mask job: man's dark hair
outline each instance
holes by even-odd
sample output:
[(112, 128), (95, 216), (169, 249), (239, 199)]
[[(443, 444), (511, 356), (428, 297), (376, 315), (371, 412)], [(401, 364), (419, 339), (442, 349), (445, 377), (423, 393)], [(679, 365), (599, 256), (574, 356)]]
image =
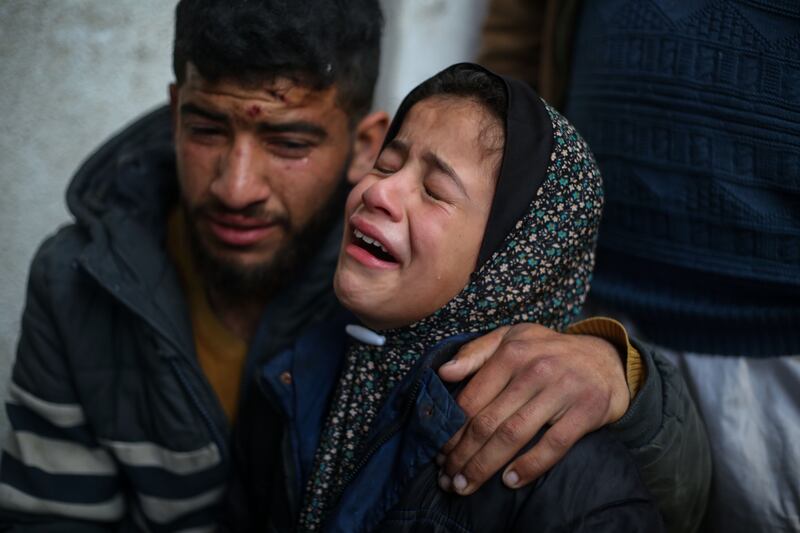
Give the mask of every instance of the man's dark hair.
[(383, 20), (378, 0), (182, 0), (177, 4), (173, 62), (173, 67), (178, 85), (184, 83), (187, 63), (191, 62), (203, 77), (212, 81), (228, 78), (247, 83), (267, 81), (284, 76), (301, 85), (316, 89), (323, 89), (336, 84), (340, 104), (352, 119), (361, 117), (370, 109), (379, 68), (380, 48)]

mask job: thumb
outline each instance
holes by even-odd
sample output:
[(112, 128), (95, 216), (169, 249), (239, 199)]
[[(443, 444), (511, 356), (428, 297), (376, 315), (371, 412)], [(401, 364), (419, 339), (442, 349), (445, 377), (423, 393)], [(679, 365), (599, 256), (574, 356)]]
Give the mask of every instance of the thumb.
[(502, 342), (505, 333), (509, 330), (509, 326), (503, 326), (471, 341), (463, 346), (452, 359), (440, 367), (438, 374), (443, 381), (455, 382), (460, 381), (473, 374), (493, 355)]

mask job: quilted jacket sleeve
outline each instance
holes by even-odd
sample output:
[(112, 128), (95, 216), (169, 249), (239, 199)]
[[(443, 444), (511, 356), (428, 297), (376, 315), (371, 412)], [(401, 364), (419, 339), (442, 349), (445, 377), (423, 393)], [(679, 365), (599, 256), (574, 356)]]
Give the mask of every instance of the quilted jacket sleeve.
[(52, 316), (53, 303), (46, 257), (49, 243), (45, 243), (32, 265), (20, 339), (6, 406), (10, 427), (3, 449), (0, 465), (0, 530), (25, 532), (96, 531), (110, 530), (125, 512), (125, 502), (118, 481), (117, 466), (109, 453), (96, 442), (86, 420), (80, 401), (74, 390), (58, 329)]
[(654, 497), (670, 532), (690, 532), (698, 530), (705, 511), (710, 486), (711, 470), (710, 450), (705, 427), (683, 379), (676, 368), (661, 354), (652, 347), (634, 339), (633, 343), (639, 352), (648, 371), (647, 379), (625, 415), (611, 427), (633, 455), (648, 489)]

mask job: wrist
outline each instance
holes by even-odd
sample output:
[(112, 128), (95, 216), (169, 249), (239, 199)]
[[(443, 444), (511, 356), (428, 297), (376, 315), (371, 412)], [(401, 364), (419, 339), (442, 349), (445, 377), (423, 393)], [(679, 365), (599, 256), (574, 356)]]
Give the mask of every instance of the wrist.
[(644, 384), (646, 377), (646, 368), (638, 351), (631, 343), (627, 332), (624, 327), (619, 321), (606, 317), (593, 317), (575, 323), (568, 327), (567, 333), (572, 334), (588, 335), (606, 340), (615, 347), (618, 356), (623, 366), (624, 376), (629, 395), (629, 400), (633, 399)]

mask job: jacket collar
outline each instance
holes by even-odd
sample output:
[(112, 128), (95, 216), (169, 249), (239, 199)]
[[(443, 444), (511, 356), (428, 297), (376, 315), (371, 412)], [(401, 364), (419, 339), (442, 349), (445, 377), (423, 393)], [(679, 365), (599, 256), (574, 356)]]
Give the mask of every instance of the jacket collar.
[(163, 106), (134, 122), (105, 143), (85, 161), (76, 173), (67, 191), (67, 203), (78, 224), (88, 231), (90, 239), (79, 260), (84, 269), (101, 285), (174, 345), (174, 349), (182, 353), (191, 353), (193, 343), (186, 305), (175, 271), (165, 252), (165, 235), (167, 214), (177, 198), (177, 184), (169, 107)]

